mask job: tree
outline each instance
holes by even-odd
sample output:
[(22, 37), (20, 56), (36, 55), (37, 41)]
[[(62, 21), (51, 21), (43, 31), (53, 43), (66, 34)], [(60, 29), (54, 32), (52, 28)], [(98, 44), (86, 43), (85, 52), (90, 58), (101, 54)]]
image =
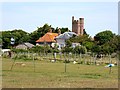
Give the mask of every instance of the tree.
[(89, 35), (83, 34), (85, 35), (80, 36), (82, 35), (76, 36), (74, 36), (69, 39), (71, 42), (76, 43), (80, 43), (82, 46), (84, 42), (89, 41), (91, 42), (91, 37), (90, 39)]
[(12, 31), (11, 32), (10, 34), (12, 35), (10, 36), (15, 38), (15, 45), (17, 45), (25, 42), (29, 42), (30, 36), (28, 35), (30, 34), (22, 30), (18, 30), (16, 29)]
[(107, 31), (103, 31), (97, 34), (96, 34), (94, 38), (98, 45), (101, 45), (109, 41), (113, 38), (113, 33), (109, 30), (105, 30)]
[(15, 45), (14, 43), (15, 46), (21, 43), (25, 42), (29, 42), (29, 37), (30, 39), (29, 35), (30, 34), (22, 30), (20, 30), (14, 29), (16, 30), (8, 31), (2, 31), (2, 40), (3, 44), (2, 48), (9, 48), (12, 46), (10, 44), (11, 40), (9, 40), (13, 37), (15, 40)]
[(116, 36), (117, 40), (117, 49), (120, 53), (120, 35), (118, 35)]
[(97, 54), (100, 54), (101, 52), (101, 46), (99, 45), (94, 44), (94, 45), (91, 50), (93, 52)]
[(36, 44), (36, 40), (37, 40), (49, 31), (51, 27), (51, 25), (46, 24), (42, 27), (37, 27), (37, 30), (36, 30), (30, 34), (30, 42), (35, 45)]
[(111, 48), (109, 44), (110, 43), (106, 43), (102, 45), (101, 46), (101, 52), (100, 50), (101, 53), (107, 55), (105, 54), (109, 54), (113, 52), (114, 50), (114, 48)]
[(102, 32), (101, 32), (95, 35), (97, 36), (94, 37), (95, 41), (95, 45), (92, 49), (93, 52), (105, 54), (105, 55), (108, 54), (112, 54), (112, 53), (117, 51), (118, 46), (118, 42), (119, 42), (117, 38), (117, 35), (113, 34), (111, 31), (107, 30)]
[(83, 46), (85, 46), (87, 50), (87, 51), (91, 51), (92, 48), (94, 44), (94, 42), (90, 41), (85, 41), (84, 43), (83, 41)]
[(66, 47), (71, 47), (72, 45), (72, 43), (69, 39), (65, 41), (66, 45)]
[(64, 27), (60, 28), (61, 32), (62, 35), (64, 32), (71, 31), (67, 28), (62, 28)]
[(10, 37), (11, 39), (10, 31), (2, 31), (2, 48), (9, 48), (10, 46)]
[(61, 51), (63, 52), (61, 53), (68, 53), (73, 52), (73, 48), (71, 47), (63, 47)]

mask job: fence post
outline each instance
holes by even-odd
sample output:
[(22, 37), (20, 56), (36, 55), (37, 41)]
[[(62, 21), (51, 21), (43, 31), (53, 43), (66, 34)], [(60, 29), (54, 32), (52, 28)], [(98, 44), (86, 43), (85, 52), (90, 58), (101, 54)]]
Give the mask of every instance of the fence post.
[(94, 65), (96, 65), (96, 61), (97, 55), (94, 55)]
[(16, 55), (13, 62), (11, 67), (10, 70), (12, 70), (15, 63), (16, 57), (18, 54), (16, 54)]
[(15, 58), (13, 62), (10, 70), (12, 70), (15, 63)]
[(86, 64), (85, 55), (84, 53), (83, 56), (84, 64)]
[(35, 73), (35, 59), (34, 58), (35, 54), (33, 54), (33, 59), (34, 71)]
[(79, 63), (81, 63), (81, 54), (80, 52), (79, 59)]
[(90, 54), (90, 64), (92, 64), (92, 56)]
[(70, 61), (70, 59), (71, 51), (68, 56), (68, 60)]
[(76, 53), (75, 51), (74, 57), (74, 61), (76, 61)]
[[(110, 64), (112, 63), (111, 56), (109, 53), (109, 64)], [(109, 74), (111, 73), (112, 68), (111, 67), (113, 66), (110, 65)]]
[(64, 52), (64, 56), (65, 66), (65, 73), (66, 71), (66, 59), (65, 54)]

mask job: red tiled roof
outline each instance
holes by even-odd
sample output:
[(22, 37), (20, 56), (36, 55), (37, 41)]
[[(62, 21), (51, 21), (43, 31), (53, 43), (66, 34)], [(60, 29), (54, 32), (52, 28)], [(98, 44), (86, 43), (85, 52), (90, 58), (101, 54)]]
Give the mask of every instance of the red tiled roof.
[(39, 38), (36, 42), (55, 42), (55, 40), (54, 40), (57, 35), (58, 37), (58, 34), (56, 33), (51, 33), (50, 32), (46, 33), (43, 37)]

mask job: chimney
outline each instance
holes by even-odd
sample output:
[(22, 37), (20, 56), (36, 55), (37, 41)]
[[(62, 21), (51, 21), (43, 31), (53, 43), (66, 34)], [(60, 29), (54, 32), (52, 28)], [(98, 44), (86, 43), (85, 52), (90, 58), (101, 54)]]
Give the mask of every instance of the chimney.
[(60, 27), (58, 30), (58, 35), (62, 34), (61, 33)]
[(52, 29), (50, 27), (49, 32), (52, 33)]

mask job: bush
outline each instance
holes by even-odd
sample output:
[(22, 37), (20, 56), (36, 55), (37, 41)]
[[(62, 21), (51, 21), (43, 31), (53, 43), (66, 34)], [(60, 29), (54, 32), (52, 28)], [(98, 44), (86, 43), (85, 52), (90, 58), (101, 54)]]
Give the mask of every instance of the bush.
[(12, 48), (14, 49), (10, 50), (16, 53), (20, 53), (21, 51), (21, 53), (26, 52), (28, 52), (28, 50), (20, 49)]
[(84, 54), (88, 51), (87, 50), (86, 47), (82, 46), (77, 46), (73, 49), (73, 53), (76, 53), (81, 54), (79, 53)]
[(44, 47), (42, 46), (36, 46), (32, 48), (31, 47), (30, 52), (44, 52)]
[(52, 52), (57, 53), (59, 53), (59, 50), (57, 49), (52, 49)]
[(65, 47), (63, 48), (62, 48), (61, 52), (64, 53), (68, 53), (74, 50), (73, 49), (72, 47)]
[(70, 61), (69, 60), (66, 60), (62, 62), (64, 63), (67, 62), (65, 63), (70, 63)]
[(28, 60), (32, 60), (32, 57), (27, 57), (29, 56), (24, 54), (20, 55), (18, 54), (16, 55), (12, 58), (16, 60), (17, 59), (26, 60), (24, 61)]
[(85, 62), (81, 61), (79, 62), (77, 63), (79, 64), (83, 64)]
[(117, 53), (112, 53), (111, 56), (111, 58), (113, 58), (117, 57)]
[(50, 46), (46, 45), (42, 46), (36, 46), (30, 49), (30, 52), (34, 52), (34, 53), (38, 52), (37, 53), (41, 52), (42, 53), (46, 53), (47, 56), (47, 53), (51, 53), (52, 52), (52, 48), (51, 50)]
[(85, 63), (88, 65), (90, 65), (90, 62), (88, 61)]

